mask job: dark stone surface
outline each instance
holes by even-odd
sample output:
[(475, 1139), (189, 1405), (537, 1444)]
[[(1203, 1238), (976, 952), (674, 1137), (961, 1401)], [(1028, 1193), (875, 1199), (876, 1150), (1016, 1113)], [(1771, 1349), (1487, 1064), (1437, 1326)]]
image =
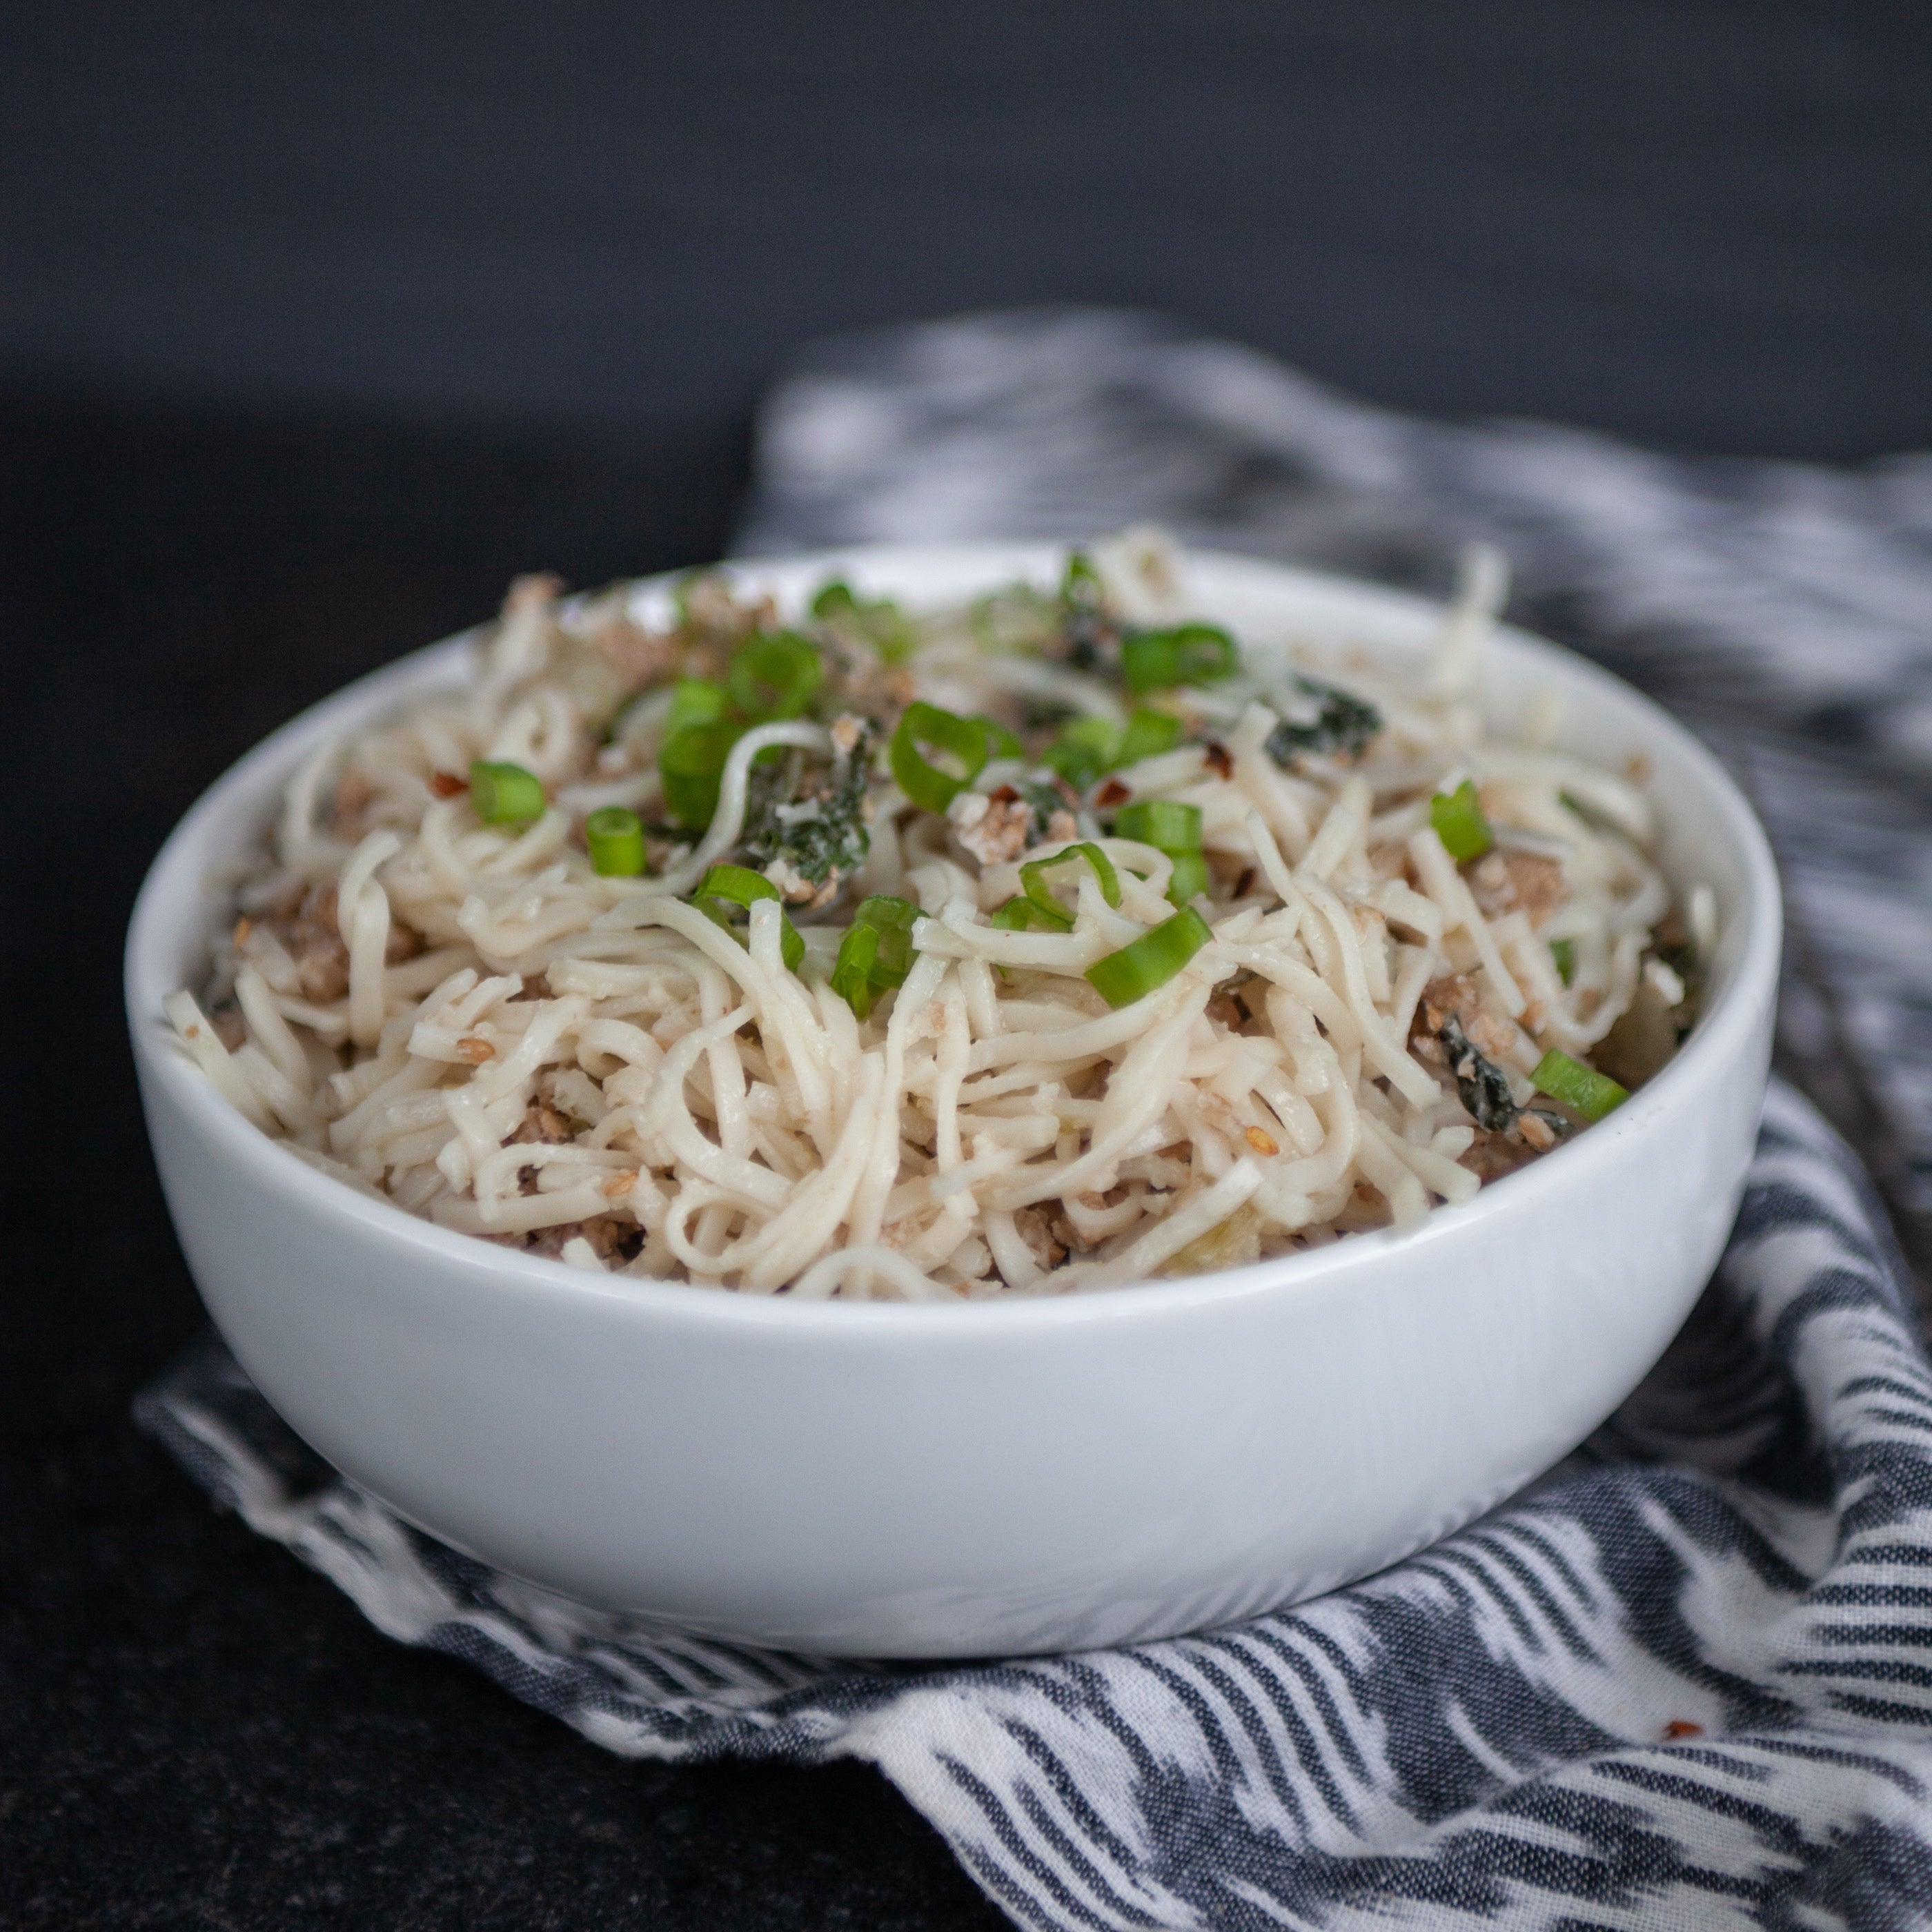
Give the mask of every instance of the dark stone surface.
[(173, 819), (224, 764), (299, 706), (381, 659), (488, 612), (509, 568), (553, 563), (580, 582), (716, 553), (736, 481), (730, 464), (670, 439), (618, 445), (315, 422), (15, 406), (0, 409), (0, 518), (9, 805), (0, 915), (14, 1053), (4, 1165), (15, 1247), (4, 1276), (5, 1344), (0, 1350), (0, 1925), (11, 1928), (981, 1928), (1003, 1924), (920, 1818), (868, 1768), (666, 1767), (620, 1762), (453, 1663), (382, 1639), (327, 1582), (220, 1515), (127, 1420), (128, 1399), (202, 1323), (149, 1166), (118, 1003), (119, 938), (139, 877)]

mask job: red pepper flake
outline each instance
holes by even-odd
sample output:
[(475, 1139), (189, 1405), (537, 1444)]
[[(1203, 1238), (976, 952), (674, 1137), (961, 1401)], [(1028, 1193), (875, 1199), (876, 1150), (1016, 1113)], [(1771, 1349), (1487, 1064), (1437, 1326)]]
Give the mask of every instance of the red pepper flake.
[(1132, 795), (1131, 788), (1117, 778), (1109, 778), (1096, 796), (1095, 804), (1097, 808), (1108, 808), (1126, 802)]
[(1704, 1726), (1694, 1721), (1684, 1720), (1674, 1720), (1669, 1722), (1664, 1729), (1666, 1738), (1673, 1739), (1702, 1736), (1704, 1732)]
[(1203, 749), (1208, 768), (1217, 777), (1225, 781), (1232, 777), (1233, 759), (1226, 747), (1218, 741), (1208, 740), (1203, 744)]
[(438, 770), (433, 772), (428, 782), (430, 791), (438, 798), (446, 799), (467, 792), (470, 789), (470, 781), (466, 778), (450, 772)]

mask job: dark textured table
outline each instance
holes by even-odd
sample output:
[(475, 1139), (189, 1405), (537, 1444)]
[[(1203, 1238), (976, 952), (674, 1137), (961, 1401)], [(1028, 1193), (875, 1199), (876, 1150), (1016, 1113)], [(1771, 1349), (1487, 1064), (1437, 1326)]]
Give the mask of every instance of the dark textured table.
[(514, 442), (415, 429), (20, 406), (0, 411), (1, 601), (9, 690), (4, 935), (16, 1054), (5, 1174), (24, 1256), (7, 1271), (0, 1427), (0, 1924), (8, 1928), (478, 1928), (988, 1927), (1004, 1924), (917, 1816), (869, 1768), (646, 1766), (617, 1760), (449, 1660), (406, 1650), (376, 1634), (332, 1586), (220, 1514), (128, 1421), (128, 1400), (204, 1321), (169, 1227), (147, 1150), (118, 1004), (119, 939), (140, 876), (176, 816), (229, 760), (298, 707), (376, 662), (487, 612), (509, 568), (553, 565), (579, 582), (715, 554), (724, 540), (737, 446)]

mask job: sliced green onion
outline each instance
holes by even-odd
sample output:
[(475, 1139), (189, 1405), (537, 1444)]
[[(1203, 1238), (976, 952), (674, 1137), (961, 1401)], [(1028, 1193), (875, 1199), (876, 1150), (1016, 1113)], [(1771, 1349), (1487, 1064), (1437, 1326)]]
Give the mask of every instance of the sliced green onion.
[(1202, 850), (1202, 814), (1200, 807), (1178, 801), (1150, 800), (1124, 805), (1114, 816), (1114, 834), (1150, 845), (1170, 857), (1174, 866), (1166, 896), (1175, 906), (1184, 906), (1210, 886), (1210, 874)]
[(1628, 1090), (1615, 1081), (1553, 1048), (1544, 1054), (1530, 1076), (1537, 1090), (1570, 1107), (1590, 1122), (1599, 1121), (1630, 1097)]
[(896, 602), (889, 598), (867, 599), (858, 598), (843, 580), (833, 580), (823, 586), (812, 601), (811, 614), (820, 622), (838, 626), (846, 634), (855, 634), (872, 647), (882, 662), (890, 665), (899, 664), (911, 654), (918, 641), (913, 623)]
[(1016, 734), (998, 721), (980, 714), (971, 721), (982, 724), (986, 732), (989, 758), (1018, 758), (1024, 757), (1024, 746)]
[(764, 722), (793, 718), (803, 712), (823, 678), (823, 665), (818, 648), (808, 639), (791, 632), (758, 635), (743, 645), (734, 657), (728, 670), (729, 695), (737, 711), (748, 719)]
[(1133, 696), (1181, 685), (1203, 686), (1231, 675), (1238, 668), (1238, 656), (1232, 636), (1217, 626), (1193, 622), (1170, 629), (1142, 632), (1125, 638), (1121, 650), (1121, 674), (1126, 688)]
[(1027, 898), (1041, 910), (1070, 927), (1072, 917), (1055, 898), (1046, 878), (1046, 872), (1072, 862), (1084, 860), (1095, 875), (1105, 900), (1110, 907), (1118, 908), (1121, 902), (1121, 890), (1116, 869), (1106, 853), (1097, 844), (1084, 842), (1066, 847), (1052, 856), (1023, 864), (1020, 869), (1021, 885)]
[[(744, 937), (733, 922), (731, 908), (747, 909), (758, 899), (782, 900), (777, 888), (758, 872), (734, 865), (716, 865), (710, 868), (692, 896), (693, 904), (743, 944)], [(786, 968), (795, 973), (804, 958), (805, 944), (786, 914), (781, 910), (781, 955)]]
[(635, 812), (620, 806), (608, 806), (591, 812), (585, 821), (586, 838), (593, 871), (600, 876), (635, 877), (644, 869), (644, 841), (642, 823)]
[(1106, 718), (1087, 716), (1071, 720), (1062, 727), (1055, 740), (1043, 754), (1045, 763), (1078, 790), (1084, 790), (1112, 764), (1122, 736), (1121, 728)]
[(1493, 842), (1492, 830), (1482, 810), (1474, 781), (1466, 778), (1452, 793), (1436, 793), (1430, 801), (1430, 822), (1449, 854), (1460, 863), (1478, 857), (1490, 850)]
[(667, 807), (671, 816), (683, 826), (697, 830), (708, 826), (716, 811), (721, 775), (731, 748), (743, 728), (726, 720), (715, 724), (690, 726), (667, 740), (659, 753), (658, 767)]
[(1104, 588), (1096, 571), (1085, 552), (1076, 549), (1069, 551), (1060, 586), (1060, 596), (1064, 603), (1098, 608), (1104, 601)]
[(667, 742), (690, 727), (716, 723), (725, 717), (730, 706), (729, 694), (723, 685), (709, 680), (680, 678), (674, 686), (670, 704), (665, 716), (662, 738)]
[(1086, 970), (1085, 976), (1111, 1006), (1118, 1009), (1144, 997), (1171, 980), (1214, 936), (1204, 920), (1190, 907), (1186, 907), (1124, 948), (1102, 957)]
[(1549, 948), (1556, 970), (1563, 985), (1567, 988), (1574, 983), (1576, 965), (1574, 940), (1566, 938), (1552, 940), (1549, 944)]
[[(907, 707), (890, 741), (890, 761), (894, 777), (909, 800), (928, 809), (943, 813), (954, 797), (976, 777), (988, 758), (988, 728), (977, 718), (964, 718), (926, 703), (917, 700)], [(920, 747), (928, 746), (955, 760), (962, 770), (957, 776), (928, 761)]]
[(996, 928), (1024, 932), (1036, 925), (1048, 931), (1064, 932), (1072, 929), (1072, 918), (1056, 906), (1050, 911), (1023, 894), (1010, 899), (988, 916), (988, 924)]
[(526, 824), (541, 818), (547, 808), (547, 797), (542, 782), (533, 773), (515, 763), (474, 760), (469, 768), (472, 806), (479, 821), (493, 824)]
[(1211, 878), (1205, 858), (1199, 850), (1170, 853), (1174, 868), (1166, 897), (1177, 907), (1184, 906), (1209, 889)]
[(1171, 751), (1180, 744), (1185, 732), (1182, 721), (1168, 713), (1145, 709), (1136, 709), (1131, 715), (1110, 762), (1115, 767), (1132, 765), (1142, 759)]
[(868, 897), (857, 908), (852, 925), (841, 944), (830, 982), (834, 992), (845, 999), (858, 1018), (866, 1017), (878, 994), (902, 986), (915, 956), (910, 939), (912, 926), (921, 914), (919, 907), (899, 898), (880, 895)]
[(1149, 799), (1124, 805), (1114, 814), (1113, 828), (1115, 835), (1154, 847), (1172, 856), (1183, 852), (1198, 852), (1202, 849), (1202, 813), (1200, 806), (1178, 801)]

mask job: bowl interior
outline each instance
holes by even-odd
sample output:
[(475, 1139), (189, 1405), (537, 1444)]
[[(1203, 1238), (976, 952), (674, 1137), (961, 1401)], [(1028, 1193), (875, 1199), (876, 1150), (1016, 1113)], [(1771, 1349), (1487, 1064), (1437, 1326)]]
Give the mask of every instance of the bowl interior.
[[(1672, 1083), (1690, 1058), (1721, 1051), (1774, 980), (1780, 934), (1776, 874), (1762, 831), (1738, 790), (1712, 754), (1658, 706), (1573, 652), (1500, 626), (1483, 656), (1484, 703), (1492, 728), (1506, 734), (1552, 695), (1561, 706), (1555, 744), (1613, 770), (1642, 758), (1662, 830), (1658, 856), (1681, 898), (1700, 884), (1714, 894), (1719, 934), (1702, 1012), (1690, 1038), (1652, 1085)], [(409, 656), (314, 706), (258, 746), (209, 788), (168, 839), (143, 886), (129, 934), (125, 971), (130, 1023), (148, 1077), (170, 1082), (196, 1115), (270, 1184), (285, 1190), (326, 1190), (346, 1214), (380, 1216), (416, 1242), (472, 1244), (382, 1202), (368, 1201), (314, 1172), (247, 1125), (164, 1041), (160, 1002), (170, 991), (200, 983), (229, 910), (228, 880), (272, 823), (288, 776), (318, 742), (358, 729), (428, 690), (461, 681), (476, 634), (468, 632)], [(1303, 650), (1330, 663), (1358, 648), (1394, 667), (1422, 662), (1442, 620), (1439, 608), (1397, 592), (1253, 560), (1194, 552), (1186, 560), (1190, 608), (1226, 624), (1251, 651)], [(686, 1284), (594, 1279), (524, 1255), (496, 1250), (502, 1267), (554, 1293), (617, 1291), (704, 1304), (707, 1318), (957, 1321), (1076, 1318), (1124, 1298), (1190, 1298), (1229, 1286), (1359, 1264), (1377, 1245), (1364, 1240), (1234, 1271), (1076, 1297), (984, 1304), (953, 1310), (880, 1303), (845, 1307), (729, 1295)], [(860, 590), (929, 604), (967, 596), (1018, 574), (1050, 584), (1062, 553), (1044, 544), (873, 547), (738, 565), (735, 573), (789, 606), (830, 574), (845, 575)], [(1618, 1130), (1614, 1120), (1556, 1156), (1486, 1189), (1470, 1214), (1588, 1156), (1592, 1142)], [(670, 578), (642, 580), (634, 592), (640, 614), (658, 617), (668, 609)]]

